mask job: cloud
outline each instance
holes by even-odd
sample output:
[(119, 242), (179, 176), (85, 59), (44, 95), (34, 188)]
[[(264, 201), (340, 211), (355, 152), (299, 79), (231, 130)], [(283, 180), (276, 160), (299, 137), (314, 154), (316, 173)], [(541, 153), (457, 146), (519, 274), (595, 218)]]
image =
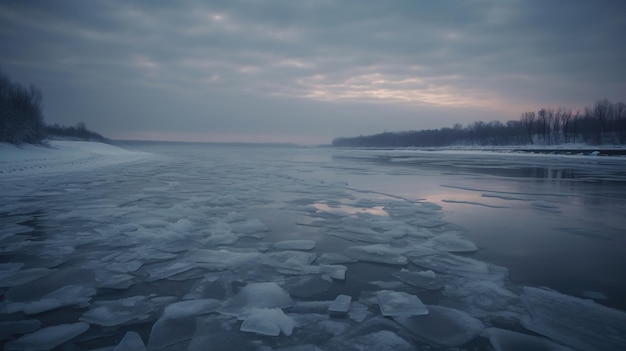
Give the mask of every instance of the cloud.
[[(90, 2), (63, 0), (55, 1), (3, 2), (0, 6), (0, 38), (5, 48), (0, 66), (7, 73), (45, 87), (46, 100), (54, 119), (86, 118), (86, 113), (94, 114), (94, 122), (112, 131), (116, 128), (101, 121), (106, 116), (123, 114), (136, 121), (123, 122), (118, 128), (139, 128), (143, 125), (184, 132), (184, 125), (196, 131), (204, 124), (207, 131), (233, 133), (255, 121), (258, 132), (274, 135), (276, 115), (288, 115), (304, 126), (307, 118), (320, 118), (318, 114), (302, 112), (304, 106), (329, 113), (333, 120), (346, 119), (341, 135), (349, 135), (363, 114), (374, 105), (384, 115), (397, 116), (394, 121), (382, 120), (361, 128), (384, 130), (388, 124), (405, 129), (440, 127), (482, 115), (487, 119), (512, 119), (524, 110), (556, 105), (583, 106), (601, 97), (622, 101), (626, 88), (626, 52), (620, 35), (626, 32), (624, 1), (541, 1), (537, 0), (403, 1), (211, 1)], [(50, 90), (73, 92), (87, 101), (110, 97), (112, 106), (93, 105), (105, 110), (81, 111), (82, 116), (69, 117), (75, 97), (49, 101)], [(163, 111), (178, 111), (180, 126), (172, 126)], [(241, 108), (241, 104), (264, 106), (267, 110)], [(302, 134), (296, 124), (287, 133)], [(338, 131), (333, 128), (325, 132), (328, 138)]]

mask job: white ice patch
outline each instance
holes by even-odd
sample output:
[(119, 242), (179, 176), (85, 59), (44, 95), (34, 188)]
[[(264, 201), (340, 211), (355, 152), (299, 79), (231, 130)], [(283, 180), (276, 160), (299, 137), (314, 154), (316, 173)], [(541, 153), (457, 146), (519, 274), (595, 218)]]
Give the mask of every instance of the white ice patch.
[(615, 350), (622, 349), (626, 343), (626, 312), (614, 309), (598, 304), (593, 301), (562, 294), (555, 291), (531, 287), (524, 287), (521, 299), (523, 303), (528, 310), (530, 315), (522, 320), (522, 324), (528, 329), (561, 342), (576, 349), (593, 350)]
[(360, 246), (354, 246), (346, 248), (346, 255), (361, 261), (389, 264), (398, 265), (406, 265), (408, 262), (407, 258), (399, 253), (401, 249), (394, 248), (388, 245), (382, 244), (374, 244), (376, 245)]
[(31, 350), (50, 350), (64, 343), (85, 332), (89, 329), (89, 325), (86, 323), (79, 322), (72, 324), (64, 324), (46, 327), (29, 334), (24, 335), (17, 339), (5, 345), (5, 350), (18, 350), (22, 351)]
[(271, 336), (278, 336), (281, 332), (287, 336), (291, 336), (292, 333), (295, 326), (295, 321), (284, 313), (280, 308), (254, 308), (247, 310), (238, 317), (243, 320), (240, 329), (242, 331)]
[(265, 283), (252, 283), (245, 286), (232, 298), (225, 303), (218, 311), (220, 313), (237, 317), (241, 314), (253, 308), (286, 308), (293, 305), (293, 301), (287, 292), (274, 282), (267, 282)]
[(386, 290), (381, 290), (376, 292), (376, 297), (380, 307), (381, 314), (386, 317), (397, 316), (407, 316), (424, 315), (429, 313), (429, 310), (417, 296), (408, 293)]
[(394, 320), (411, 332), (423, 338), (438, 344), (450, 347), (458, 347), (475, 338), (478, 334), (484, 330), (484, 325), (479, 320), (474, 318), (462, 311), (441, 306), (432, 305), (428, 305), (429, 314), (421, 316), (401, 317), (395, 317)]
[(238, 234), (242, 236), (246, 236), (258, 238), (264, 238), (264, 233), (269, 231), (269, 228), (261, 221), (257, 219), (248, 219), (232, 223), (229, 223), (233, 231)]

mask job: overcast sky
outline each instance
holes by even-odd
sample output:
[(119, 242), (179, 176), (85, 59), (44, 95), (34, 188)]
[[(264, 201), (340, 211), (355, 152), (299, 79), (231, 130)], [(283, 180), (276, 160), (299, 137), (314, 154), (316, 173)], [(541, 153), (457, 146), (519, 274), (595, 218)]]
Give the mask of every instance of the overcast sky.
[(204, 141), (267, 141), (309, 144), (328, 143), (332, 138), (390, 131), (438, 128), (476, 121), (517, 119), (522, 112), (547, 107), (583, 108), (601, 98), (626, 102), (626, 1), (581, 0), (353, 1), (326, 0), (306, 1), (68, 1), (0, 1), (0, 70), (15, 81), (40, 87), (44, 95), (44, 113), (47, 122), (71, 125), (84, 121), (89, 128), (111, 138)]

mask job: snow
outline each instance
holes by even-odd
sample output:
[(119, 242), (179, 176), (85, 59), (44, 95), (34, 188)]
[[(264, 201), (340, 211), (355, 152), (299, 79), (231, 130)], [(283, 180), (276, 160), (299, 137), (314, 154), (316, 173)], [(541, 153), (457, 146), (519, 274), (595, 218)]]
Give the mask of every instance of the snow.
[(376, 291), (376, 297), (380, 307), (381, 314), (386, 317), (401, 316), (405, 316), (424, 315), (429, 313), (429, 310), (417, 296), (403, 292), (384, 290)]
[(80, 322), (72, 324), (64, 324), (51, 326), (40, 329), (32, 333), (24, 335), (14, 341), (10, 342), (5, 345), (5, 350), (35, 351), (42, 350), (51, 350), (60, 345), (87, 331), (89, 329), (89, 325), (85, 323)]
[(17, 177), (24, 177), (59, 174), (86, 171), (117, 164), (135, 162), (149, 158), (151, 155), (144, 152), (130, 151), (111, 145), (95, 142), (49, 140), (48, 147), (43, 146), (27, 145), (14, 146), (10, 144), (0, 143), (0, 179), (13, 179)]

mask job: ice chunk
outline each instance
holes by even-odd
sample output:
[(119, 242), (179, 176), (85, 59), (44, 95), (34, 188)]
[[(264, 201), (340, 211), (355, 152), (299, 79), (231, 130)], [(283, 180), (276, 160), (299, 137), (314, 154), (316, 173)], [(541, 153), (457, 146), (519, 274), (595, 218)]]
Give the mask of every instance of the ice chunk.
[(523, 312), (519, 304), (518, 296), (506, 288), (503, 281), (482, 280), (475, 278), (459, 278), (446, 286), (443, 292), (443, 295), (462, 301), (464, 305), (464, 310), (473, 316), (481, 318), (486, 317), (497, 317), (514, 320), (518, 320)]
[(30, 320), (10, 321), (0, 322), (0, 341), (5, 340), (9, 336), (17, 334), (23, 334), (33, 332), (41, 327), (41, 322), (35, 318)]
[(467, 257), (460, 256), (452, 254), (441, 254), (437, 255), (429, 255), (412, 258), (412, 262), (417, 265), (434, 271), (453, 275), (473, 278), (478, 277), (484, 279), (499, 280), (506, 276), (508, 272), (506, 268), (493, 265)]
[(346, 342), (356, 350), (365, 351), (390, 350), (397, 351), (406, 351), (415, 350), (415, 347), (392, 331), (386, 330), (381, 330), (368, 334), (355, 337), (348, 340)]
[(497, 328), (488, 328), (487, 332), (491, 345), (494, 347), (495, 351), (524, 351), (528, 350), (539, 351), (573, 351), (569, 348), (558, 344), (556, 344), (548, 339), (530, 335)]
[(187, 271), (195, 267), (195, 262), (175, 261), (171, 262), (158, 263), (150, 266), (146, 268), (146, 271), (150, 277), (146, 280), (150, 282), (154, 281), (167, 278)]
[(411, 332), (423, 338), (444, 346), (457, 347), (462, 345), (471, 340), (484, 330), (484, 326), (479, 320), (474, 318), (462, 311), (441, 306), (432, 305), (428, 305), (429, 314), (420, 316), (400, 317), (395, 317), (394, 320)]
[(98, 306), (87, 311), (80, 317), (80, 320), (91, 324), (95, 324), (105, 326), (115, 326), (127, 323), (137, 319), (149, 313), (155, 309), (154, 304), (149, 301), (146, 296), (134, 296), (118, 300), (102, 301), (97, 302)]
[(414, 286), (425, 289), (432, 290), (436, 290), (441, 289), (453, 279), (449, 276), (444, 275), (440, 274), (437, 274), (431, 270), (424, 271), (410, 272), (406, 270), (401, 271), (392, 273), (392, 275), (401, 281)]
[(375, 244), (377, 245), (359, 246), (353, 246), (346, 249), (346, 254), (351, 257), (363, 261), (380, 263), (398, 265), (406, 265), (408, 261), (407, 258), (399, 253), (402, 250), (383, 244)]
[(376, 292), (376, 297), (380, 307), (381, 312), (383, 316), (405, 316), (424, 315), (429, 313), (428, 309), (417, 296), (408, 293), (386, 290), (381, 290)]
[(594, 300), (607, 300), (608, 298), (606, 295), (600, 292), (594, 291), (584, 291), (583, 294), (584, 297), (590, 298)]
[(311, 240), (283, 240), (285, 241), (280, 241), (273, 244), (274, 248), (282, 250), (312, 250), (315, 246), (315, 241)]
[(230, 269), (234, 269), (239, 267), (258, 258), (259, 254), (255, 252), (237, 252), (226, 250), (193, 249), (192, 249), (186, 254), (185, 259), (190, 261), (197, 262), (199, 266), (212, 270), (217, 270), (215, 271)]
[(68, 341), (85, 332), (89, 329), (89, 325), (86, 323), (79, 322), (72, 324), (64, 324), (46, 327), (29, 334), (24, 335), (14, 341), (10, 342), (5, 345), (5, 350), (50, 350)]
[(359, 302), (352, 302), (350, 308), (348, 312), (348, 317), (353, 320), (360, 323), (361, 322), (370, 314), (369, 310), (367, 306)]
[(310, 265), (317, 257), (315, 253), (296, 251), (280, 251), (276, 252), (272, 252), (262, 255), (262, 263), (273, 267), (277, 267), (297, 270), (299, 267), (306, 266)]
[(531, 287), (524, 287), (521, 300), (530, 313), (528, 317), (522, 319), (522, 324), (528, 329), (570, 346), (575, 349), (594, 350), (621, 350), (626, 343), (626, 312), (610, 308), (599, 304), (593, 301), (562, 294), (555, 291)]
[(252, 283), (245, 286), (232, 298), (223, 306), (217, 311), (227, 315), (238, 316), (244, 312), (253, 308), (284, 308), (292, 306), (293, 302), (289, 294), (274, 282), (267, 282), (263, 283)]
[(55, 269), (41, 268), (31, 268), (29, 269), (25, 269), (9, 273), (7, 271), (7, 275), (0, 280), (0, 288), (13, 287), (22, 285), (33, 282), (37, 280), (45, 277), (50, 275)]
[(264, 238), (264, 232), (268, 232), (269, 230), (267, 226), (264, 223), (257, 219), (247, 219), (242, 221), (231, 223), (229, 223), (233, 231), (243, 236), (247, 236), (259, 238)]
[(281, 285), (293, 296), (303, 298), (308, 298), (328, 290), (332, 284), (332, 283), (325, 280), (316, 275), (311, 276), (307, 276), (301, 277), (301, 276), (290, 278), (284, 281)]
[(454, 252), (472, 252), (478, 250), (477, 246), (467, 238), (463, 237), (461, 233), (453, 232), (449, 232), (447, 233), (441, 234), (433, 238), (429, 239), (421, 245), (426, 247), (441, 251)]
[(196, 300), (188, 300), (176, 302), (169, 305), (165, 308), (161, 318), (179, 318), (202, 314), (213, 312), (220, 305), (221, 301), (214, 299), (200, 299)]
[(145, 351), (146, 349), (145, 345), (141, 337), (135, 332), (131, 331), (126, 333), (120, 342), (112, 351)]
[(244, 320), (239, 330), (246, 332), (251, 332), (264, 335), (277, 336), (282, 332), (285, 336), (291, 336), (295, 323), (293, 319), (285, 314), (280, 308), (253, 308), (243, 313), (239, 318)]
[(348, 312), (350, 308), (352, 298), (351, 296), (340, 294), (342, 295), (338, 295), (328, 308), (329, 313), (334, 314), (344, 314)]
[(27, 314), (36, 314), (58, 308), (63, 306), (78, 305), (88, 302), (92, 296), (96, 294), (96, 289), (90, 287), (86, 287), (78, 285), (68, 285), (52, 292), (44, 296), (39, 300), (23, 302), (12, 302), (8, 301), (6, 307), (8, 313), (12, 313), (22, 311)]
[(328, 264), (347, 263), (356, 262), (358, 261), (354, 259), (338, 253), (323, 253), (317, 258), (316, 263), (321, 264)]

